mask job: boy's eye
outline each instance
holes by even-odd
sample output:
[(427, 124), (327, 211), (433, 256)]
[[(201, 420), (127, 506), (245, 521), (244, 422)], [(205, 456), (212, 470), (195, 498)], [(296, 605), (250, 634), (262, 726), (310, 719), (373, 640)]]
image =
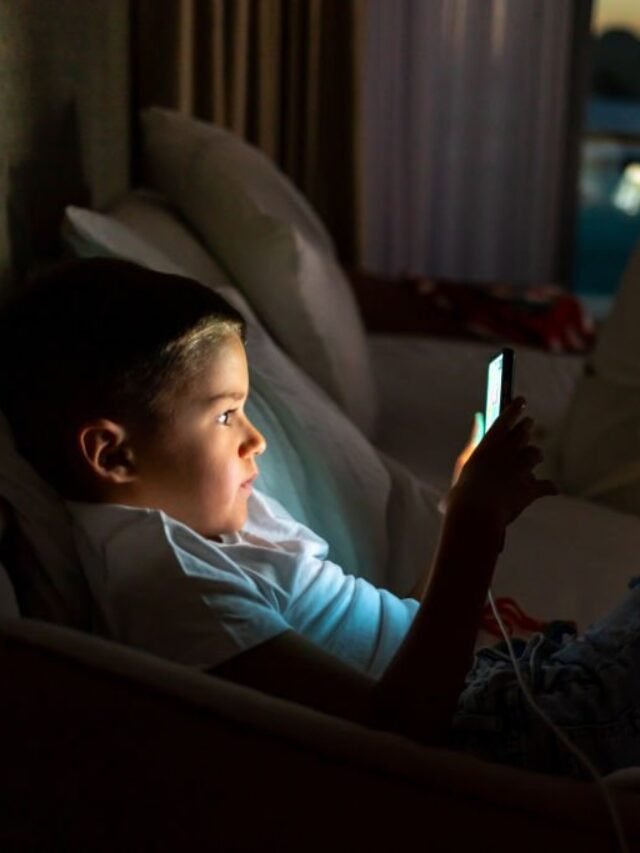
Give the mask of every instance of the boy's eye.
[(223, 425), (230, 425), (232, 415), (233, 415), (236, 410), (232, 409), (224, 412), (216, 417), (216, 422)]

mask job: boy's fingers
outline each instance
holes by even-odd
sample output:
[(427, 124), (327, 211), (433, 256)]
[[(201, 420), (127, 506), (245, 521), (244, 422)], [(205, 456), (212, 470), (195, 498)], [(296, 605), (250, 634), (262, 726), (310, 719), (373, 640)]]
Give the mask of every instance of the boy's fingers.
[(543, 461), (543, 453), (536, 445), (528, 445), (519, 451), (518, 461), (521, 466), (527, 469), (531, 469)]
[(533, 418), (526, 417), (519, 421), (518, 421), (510, 432), (509, 438), (512, 443), (516, 445), (521, 444), (528, 444), (530, 439), (534, 424)]
[(508, 404), (486, 434), (490, 441), (492, 435), (501, 435), (511, 430), (521, 417), (526, 404), (525, 398), (520, 396), (515, 398), (512, 402)]
[(510, 403), (506, 407), (501, 415), (501, 420), (503, 419), (509, 426), (513, 426), (521, 416), (526, 406), (526, 401), (524, 397), (518, 396)]

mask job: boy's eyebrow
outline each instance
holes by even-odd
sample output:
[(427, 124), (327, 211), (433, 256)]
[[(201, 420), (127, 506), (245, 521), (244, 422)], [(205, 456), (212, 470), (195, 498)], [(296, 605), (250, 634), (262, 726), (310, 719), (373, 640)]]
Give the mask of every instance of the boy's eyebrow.
[(235, 401), (239, 401), (245, 398), (246, 394), (244, 392), (232, 391), (226, 391), (217, 394), (206, 397), (206, 402), (212, 404), (221, 400), (226, 399), (230, 399)]

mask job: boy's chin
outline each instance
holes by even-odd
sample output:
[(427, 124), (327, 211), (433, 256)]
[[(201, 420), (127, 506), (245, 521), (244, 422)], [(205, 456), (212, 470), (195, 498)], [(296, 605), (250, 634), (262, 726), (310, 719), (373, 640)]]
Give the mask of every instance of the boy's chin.
[(214, 532), (207, 534), (207, 538), (214, 539), (224, 535), (231, 535), (239, 533), (245, 525), (249, 513), (245, 511), (241, 513), (236, 513), (235, 517), (222, 525), (217, 525)]

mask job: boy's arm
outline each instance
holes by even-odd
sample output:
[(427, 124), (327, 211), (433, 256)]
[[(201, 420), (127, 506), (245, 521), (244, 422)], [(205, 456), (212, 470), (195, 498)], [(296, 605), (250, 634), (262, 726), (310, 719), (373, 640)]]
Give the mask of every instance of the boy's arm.
[[(529, 444), (533, 423), (529, 418), (520, 420), (525, 401), (518, 397), (504, 411), (460, 469), (455, 483), (449, 494), (444, 524), (432, 571), (426, 582), (421, 607), (405, 640), (376, 688), (384, 716), (401, 717), (404, 731), (422, 740), (439, 741), (446, 733), (470, 664), (482, 610), (499, 554), (502, 549), (507, 525), (537, 498), (557, 493), (552, 482), (535, 479), (533, 469), (542, 459), (541, 451)], [(423, 664), (418, 676), (416, 661), (422, 648)]]
[[(439, 545), (423, 600), (408, 634), (382, 677), (376, 683), (292, 631), (245, 652), (214, 670), (215, 674), (317, 709), (369, 725), (397, 730), (422, 742), (440, 742), (447, 730), (471, 659), (482, 608), (508, 523), (536, 498), (555, 491), (551, 483), (536, 480), (531, 470), (540, 460), (539, 451), (529, 445), (530, 420), (519, 421), (523, 401), (514, 401), (492, 427), (463, 471), (451, 494)], [(455, 625), (450, 624), (455, 612)]]
[(212, 674), (321, 711), (366, 725), (377, 725), (374, 716), (374, 681), (337, 657), (327, 652), (295, 631), (290, 630), (240, 654), (211, 670)]
[[(408, 634), (381, 679), (376, 682), (292, 630), (288, 631), (236, 656), (212, 670), (213, 674), (295, 702), (366, 725), (398, 731), (422, 742), (437, 743), (445, 734), (470, 662), (482, 606), (500, 544), (500, 537), (490, 536), (486, 528), (479, 526), (473, 547), (469, 548), (472, 523), (450, 513), (445, 523), (428, 590)], [(458, 567), (472, 565), (475, 578), (461, 587)], [(452, 623), (452, 602), (455, 602), (455, 624)], [(459, 526), (466, 534), (458, 535)]]
[(497, 524), (475, 512), (452, 506), (445, 518), (437, 554), (422, 599), (421, 607), (403, 643), (374, 689), (374, 702), (382, 719), (396, 720), (405, 733), (423, 742), (437, 743), (445, 737), (471, 662), (482, 611), (503, 541), (503, 533)]
[[(475, 412), (471, 433), (465, 446), (456, 459), (453, 470), (450, 488), (450, 490), (455, 486), (462, 470), (464, 466), (478, 445), (482, 438), (484, 433), (484, 418), (481, 412)], [(407, 596), (413, 598), (421, 601), (426, 590), (430, 571), (423, 571), (418, 580), (410, 590)], [(439, 511), (445, 514), (450, 491), (448, 492), (442, 495), (438, 505)]]

